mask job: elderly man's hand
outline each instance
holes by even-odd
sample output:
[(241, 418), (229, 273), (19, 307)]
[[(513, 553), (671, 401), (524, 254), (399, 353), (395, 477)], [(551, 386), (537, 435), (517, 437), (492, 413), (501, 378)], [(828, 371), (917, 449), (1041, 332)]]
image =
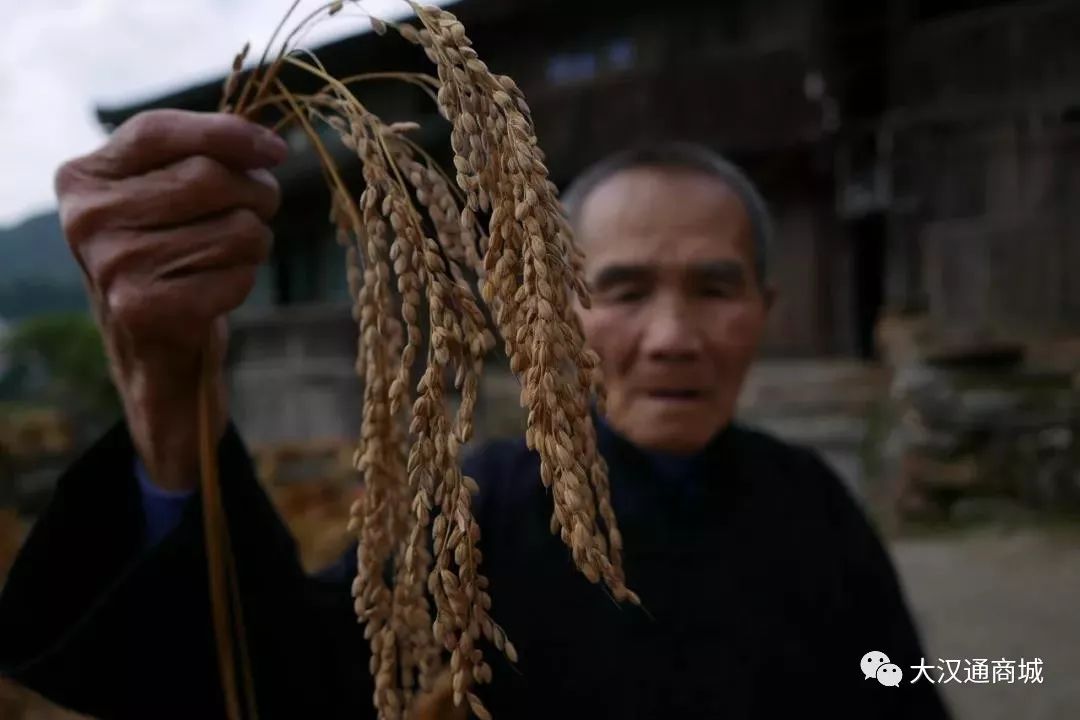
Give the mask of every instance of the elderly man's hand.
[(279, 205), (279, 189), (268, 169), (285, 159), (286, 144), (270, 131), (234, 116), (163, 110), (139, 114), (117, 129), (107, 144), (93, 154), (64, 163), (55, 177), (62, 225), (72, 251), (84, 271), (134, 442), (156, 483), (168, 489), (189, 489), (197, 483), (197, 417), (200, 356), (208, 341), (215, 355), (218, 438), (228, 417), (220, 368), (225, 344), (224, 315), (241, 304), (254, 285), (257, 268), (267, 258), (272, 241), (268, 223)]

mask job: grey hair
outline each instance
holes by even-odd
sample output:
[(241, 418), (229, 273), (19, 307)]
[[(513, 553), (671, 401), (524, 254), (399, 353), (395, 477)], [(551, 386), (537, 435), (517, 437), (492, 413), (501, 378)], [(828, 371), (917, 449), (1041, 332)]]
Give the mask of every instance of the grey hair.
[(661, 167), (698, 172), (721, 181), (741, 199), (749, 217), (754, 249), (754, 269), (759, 283), (764, 284), (768, 277), (770, 248), (773, 242), (773, 225), (766, 202), (757, 188), (744, 171), (730, 161), (703, 145), (684, 142), (664, 142), (625, 150), (608, 157), (589, 167), (572, 182), (562, 194), (562, 201), (572, 225), (577, 226), (582, 208), (589, 195), (604, 182), (623, 171), (645, 167)]

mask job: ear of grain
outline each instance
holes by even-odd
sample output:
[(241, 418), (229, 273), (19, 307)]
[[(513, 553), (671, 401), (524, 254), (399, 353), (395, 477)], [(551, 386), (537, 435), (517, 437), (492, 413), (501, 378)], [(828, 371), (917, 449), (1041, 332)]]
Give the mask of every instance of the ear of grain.
[[(454, 173), (448, 176), (408, 136), (416, 124), (384, 121), (359, 102), (350, 83), (331, 77), (318, 65), (287, 56), (290, 44), (320, 13), (301, 21), (288, 36), (276, 61), (226, 85), (226, 107), (251, 117), (274, 105), (307, 133), (322, 160), (333, 199), (331, 217), (347, 256), (346, 276), (360, 335), (356, 366), (363, 383), (362, 420), (354, 463), (363, 476), (366, 491), (351, 510), (350, 529), (359, 540), (357, 574), (352, 588), (357, 616), (365, 625), (375, 683), (374, 703), (382, 720), (405, 718), (416, 700), (434, 687), (443, 653), (449, 657), (448, 692), (481, 719), (491, 716), (471, 687), (492, 677), (479, 645), (484, 639), (516, 663), (516, 649), (492, 616), (488, 582), (481, 570), (480, 529), (472, 515), (471, 500), (480, 488), (460, 471), (460, 445), (470, 440), (483, 359), (496, 343), (482, 306), (486, 306), (522, 389), (522, 406), (528, 411), (527, 443), (540, 455), (541, 481), (553, 491), (552, 528), (566, 543), (577, 567), (592, 582), (603, 582), (616, 598), (637, 601), (624, 582), (621, 560), (622, 541), (611, 504), (606, 465), (598, 453), (589, 400), (604, 401), (598, 358), (586, 345), (573, 300), (588, 306), (580, 249), (576, 246), (546, 168), (524, 96), (510, 77), (493, 75), (474, 50), (463, 25), (447, 11), (410, 2), (420, 26), (370, 21), (380, 35), (392, 27), (405, 41), (417, 45), (434, 64), (436, 76), (379, 73), (369, 79), (391, 75), (427, 91), (451, 126)], [(327, 123), (361, 162), (364, 188), (358, 196), (348, 188), (307, 117)], [(312, 96), (293, 96), (276, 77), (285, 62), (320, 77), (327, 85)], [(448, 410), (448, 379), (461, 394), (456, 415)], [(324, 5), (321, 14), (336, 15), (345, 3)], [(479, 298), (469, 283), (478, 281)]]

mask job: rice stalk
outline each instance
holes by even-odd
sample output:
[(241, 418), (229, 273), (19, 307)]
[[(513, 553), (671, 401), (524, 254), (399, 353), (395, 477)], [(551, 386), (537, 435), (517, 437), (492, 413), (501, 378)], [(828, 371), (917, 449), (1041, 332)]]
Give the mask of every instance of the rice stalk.
[[(378, 34), (393, 33), (424, 51), (436, 73), (366, 73), (338, 79), (294, 44), (313, 23), (339, 13), (346, 3), (336, 0), (307, 15), (288, 32), (276, 51), (268, 45), (257, 68), (244, 72), (245, 46), (224, 86), (223, 109), (257, 120), (271, 107), (282, 114), (275, 128), (298, 125), (319, 155), (332, 200), (331, 221), (346, 252), (346, 277), (360, 336), (355, 370), (363, 382), (362, 421), (354, 462), (365, 483), (365, 494), (352, 507), (349, 529), (358, 539), (358, 571), (352, 587), (356, 612), (370, 644), (375, 706), (382, 720), (405, 719), (416, 695), (431, 690), (444, 657), (448, 657), (454, 704), (466, 702), (479, 718), (491, 717), (473, 689), (493, 676), (480, 645), (486, 640), (514, 663), (517, 649), (491, 615), (492, 603), (482, 568), (479, 526), (470, 509), (478, 484), (460, 471), (460, 451), (473, 435), (473, 417), (484, 358), (499, 340), (521, 385), (521, 405), (528, 414), (526, 441), (540, 457), (540, 479), (553, 498), (552, 531), (563, 539), (578, 569), (593, 583), (603, 582), (615, 599), (639, 602), (624, 582), (621, 537), (611, 505), (606, 466), (598, 452), (589, 403), (604, 403), (598, 356), (586, 346), (573, 301), (589, 304), (580, 254), (548, 173), (525, 98), (511, 77), (493, 74), (475, 52), (463, 26), (451, 12), (409, 1), (418, 25), (370, 20)], [(449, 175), (409, 137), (415, 123), (388, 122), (365, 107), (353, 92), (358, 84), (376, 81), (401, 81), (425, 91), (449, 125), (454, 170)], [(364, 185), (359, 194), (350, 190), (315, 127), (329, 125), (360, 163)], [(293, 94), (280, 78), (285, 66), (300, 69), (323, 83), (313, 94)], [(450, 379), (462, 398), (456, 414), (447, 409)], [(412, 385), (421, 352), (426, 360), (416, 386)], [(284, 33), (296, 1), (273, 38)]]

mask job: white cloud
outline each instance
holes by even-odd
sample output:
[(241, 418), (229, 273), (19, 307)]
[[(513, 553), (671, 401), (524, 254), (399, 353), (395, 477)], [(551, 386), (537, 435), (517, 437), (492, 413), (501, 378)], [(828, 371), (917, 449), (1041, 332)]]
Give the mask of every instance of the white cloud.
[[(126, 0), (23, 0), (4, 9), (4, 23), (0, 24), (0, 227), (53, 207), (52, 175), (65, 159), (92, 151), (105, 137), (94, 115), (95, 106), (125, 104), (167, 93), (189, 84), (221, 76), (245, 41), (251, 41), (254, 56), (265, 44), (291, 0), (155, 0), (149, 3)], [(304, 43), (307, 47), (368, 29), (361, 11), (352, 9), (315, 27)], [(384, 18), (409, 12), (403, 0), (363, 0), (362, 9)], [(300, 11), (315, 9), (319, 0), (303, 0)]]

